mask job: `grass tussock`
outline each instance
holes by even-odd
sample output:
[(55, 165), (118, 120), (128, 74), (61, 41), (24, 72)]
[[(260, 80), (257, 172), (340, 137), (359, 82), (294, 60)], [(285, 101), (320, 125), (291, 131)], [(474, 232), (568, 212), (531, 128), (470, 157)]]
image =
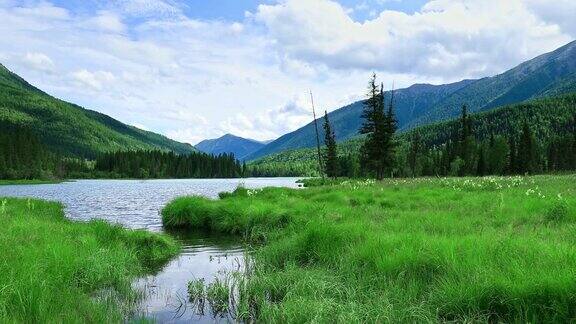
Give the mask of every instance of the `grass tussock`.
[(77, 223), (65, 219), (61, 204), (32, 200), (24, 200), (0, 198), (0, 250), (2, 254), (0, 261), (0, 322), (43, 323), (86, 323), (122, 322), (125, 314), (130, 310), (130, 303), (137, 299), (137, 294), (131, 287), (131, 281), (137, 276), (162, 264), (178, 252), (178, 245), (168, 237), (143, 231), (132, 231), (100, 221)]
[(493, 177), (470, 179), (422, 179), (374, 181), (341, 181), (299, 190), (272, 188), (253, 190), (240, 189), (217, 200), (189, 197), (176, 199), (162, 211), (165, 226), (205, 229), (240, 235), (249, 240), (266, 243), (256, 249), (250, 274), (240, 285), (239, 316), (264, 322), (428, 322), (448, 321), (481, 322), (567, 322), (576, 320), (576, 190), (576, 175), (526, 177)]

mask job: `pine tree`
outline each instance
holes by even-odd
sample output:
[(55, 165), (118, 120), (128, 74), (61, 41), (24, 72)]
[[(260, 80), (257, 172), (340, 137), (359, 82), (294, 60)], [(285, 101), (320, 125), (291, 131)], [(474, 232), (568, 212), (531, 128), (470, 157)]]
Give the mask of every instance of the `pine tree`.
[(534, 174), (537, 170), (537, 146), (536, 141), (532, 132), (529, 127), (528, 123), (524, 122), (518, 148), (517, 158), (518, 172), (523, 173)]
[[(384, 160), (383, 162), (388, 174), (393, 176), (393, 170), (396, 158), (396, 148), (397, 144), (395, 141), (395, 134), (397, 130), (397, 121), (395, 117), (394, 108), (394, 89), (391, 92), (391, 97), (387, 112), (384, 116), (384, 136), (383, 140), (384, 156)], [(385, 105), (384, 96), (383, 84), (381, 84), (381, 89), (382, 105), (383, 109)]]
[(366, 139), (360, 150), (360, 159), (362, 167), (366, 173), (370, 173), (375, 175), (377, 179), (382, 179), (384, 175), (385, 163), (386, 158), (384, 145), (386, 136), (385, 127), (385, 120), (383, 102), (383, 95), (376, 85), (376, 74), (373, 74), (370, 80), (368, 90), (368, 98), (364, 103), (364, 110), (362, 116), (364, 120), (363, 124), (360, 130), (360, 134), (366, 134)]
[(461, 125), (458, 147), (457, 156), (462, 160), (462, 164), (457, 174), (461, 176), (466, 175), (470, 175), (474, 173), (474, 157), (476, 149), (476, 145), (475, 140), (472, 129), (472, 122), (471, 118), (468, 114), (466, 105), (463, 105), (462, 107), (460, 123)]
[(328, 177), (332, 178), (336, 178), (339, 174), (339, 163), (337, 153), (337, 146), (334, 132), (331, 127), (328, 117), (327, 111), (325, 111), (324, 122), (325, 142), (326, 150), (324, 159), (325, 163), (325, 172)]
[(478, 151), (478, 161), (477, 166), (476, 175), (481, 177), (487, 174), (487, 164), (485, 154), (486, 149), (482, 146), (480, 146)]
[(408, 155), (408, 162), (412, 178), (419, 175), (418, 169), (419, 165), (418, 164), (420, 157), (422, 149), (421, 137), (419, 132), (415, 132), (412, 137), (410, 148)]

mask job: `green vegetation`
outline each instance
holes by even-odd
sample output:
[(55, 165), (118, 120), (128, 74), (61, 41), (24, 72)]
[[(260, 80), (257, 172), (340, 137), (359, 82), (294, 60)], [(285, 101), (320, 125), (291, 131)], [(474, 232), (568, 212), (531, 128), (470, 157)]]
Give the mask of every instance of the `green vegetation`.
[(431, 322), (446, 321), (469, 322), (569, 322), (576, 320), (576, 281), (573, 270), (576, 266), (576, 175), (556, 176), (459, 178), (347, 181), (323, 180), (335, 184), (301, 190), (274, 188), (259, 190), (237, 189), (234, 193), (223, 195), (221, 201), (195, 197), (183, 197), (172, 202), (162, 211), (164, 226), (203, 229), (239, 235), (252, 242), (258, 242), (250, 272), (239, 287), (240, 299), (237, 312), (241, 317), (264, 322), (282, 323), (323, 322)]
[(376, 74), (373, 74), (368, 87), (369, 91), (368, 98), (365, 102), (365, 108), (363, 114), (364, 122), (360, 130), (360, 134), (367, 135), (361, 147), (359, 153), (359, 158), (362, 169), (366, 174), (374, 175), (377, 179), (381, 179), (386, 175), (392, 175), (395, 156), (396, 143), (393, 139), (397, 129), (395, 116), (393, 109), (394, 100), (392, 91), (390, 102), (386, 113), (385, 93), (382, 84), (379, 91), (376, 84)]
[(193, 153), (185, 155), (179, 155), (171, 152), (151, 151), (136, 151), (134, 152), (119, 152), (104, 154), (97, 158), (95, 168), (96, 174), (100, 177), (123, 178), (236, 178), (242, 176), (244, 172), (243, 166), (230, 154), (224, 154), (217, 156), (201, 153)]
[[(576, 158), (576, 94), (568, 94), (504, 107), (490, 111), (466, 116), (466, 134), (464, 134), (462, 118), (417, 128), (411, 131), (396, 135), (398, 145), (393, 171), (394, 175), (399, 177), (474, 174), (515, 174), (527, 172), (543, 173), (576, 170), (575, 162)], [(307, 176), (315, 176), (319, 175), (313, 149), (299, 149), (268, 156), (248, 164), (249, 169), (258, 170), (261, 174), (274, 175), (275, 171), (280, 174), (285, 174)], [(362, 176), (357, 155), (365, 140), (364, 135), (339, 144), (338, 148), (341, 174), (349, 177)], [(519, 148), (520, 143), (527, 147), (526, 137), (534, 139), (534, 145), (529, 149)], [(461, 166), (463, 159), (456, 161), (456, 157), (465, 153), (469, 161), (466, 167)], [(519, 155), (529, 154), (532, 166), (521, 165), (527, 160)], [(482, 168), (482, 158), (486, 162)], [(520, 140), (524, 133), (524, 141)]]
[(178, 245), (169, 237), (144, 231), (132, 231), (100, 221), (85, 223), (72, 222), (64, 218), (61, 204), (32, 200), (23, 200), (0, 198), (0, 250), (2, 254), (0, 265), (0, 323), (83, 323), (88, 322), (99, 323), (122, 322), (132, 303), (138, 298), (138, 293), (131, 288), (131, 280), (160, 265), (178, 252)]
[(331, 178), (335, 178), (340, 175), (338, 158), (337, 145), (334, 132), (331, 130), (331, 126), (329, 121), (327, 112), (325, 110), (324, 123), (323, 127), (325, 135), (324, 143), (325, 145), (325, 149), (323, 155), (324, 167), (324, 171), (327, 176)]
[(20, 180), (44, 182), (50, 182), (59, 179), (98, 178), (191, 178), (238, 177), (244, 174), (245, 168), (231, 155), (225, 154), (217, 156), (196, 152), (185, 154), (177, 154), (172, 152), (156, 151), (127, 151), (99, 154), (95, 162), (74, 158), (68, 158), (49, 152), (30, 131), (20, 128), (7, 128), (0, 131), (0, 179)]
[(176, 142), (160, 135), (138, 129), (120, 122), (108, 116), (54, 98), (34, 87), (18, 76), (8, 70), (0, 63), (0, 130), (10, 127), (17, 127), (26, 129), (36, 135), (41, 143), (51, 152), (67, 156), (87, 158), (95, 158), (97, 154), (106, 152), (122, 150), (161, 150), (172, 151), (185, 154), (196, 150), (190, 145)]
[(54, 180), (0, 180), (0, 185), (25, 185), (46, 184), (51, 184), (60, 183), (60, 181)]
[(189, 145), (175, 142), (156, 134), (144, 131), (121, 123), (109, 117), (54, 98), (35, 88), (0, 64), (0, 123), (1, 127), (18, 126), (33, 130), (43, 143), (55, 152), (85, 157), (93, 157), (96, 153), (122, 149), (161, 149), (173, 150), (183, 153), (193, 152), (193, 148)]

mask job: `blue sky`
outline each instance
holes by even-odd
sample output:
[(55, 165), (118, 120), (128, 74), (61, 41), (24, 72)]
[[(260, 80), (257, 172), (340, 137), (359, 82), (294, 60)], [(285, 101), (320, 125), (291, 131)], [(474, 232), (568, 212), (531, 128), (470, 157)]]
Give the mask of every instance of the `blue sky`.
[(554, 49), (576, 38), (576, 0), (556, 0), (552, 6), (548, 0), (358, 0), (208, 0), (0, 0), (0, 62), (38, 87), (58, 97), (107, 114), (126, 123), (164, 134), (178, 140), (192, 143), (230, 133), (262, 140), (272, 139), (303, 125), (311, 120), (307, 92), (313, 89), (319, 108), (329, 111), (362, 98), (368, 76), (375, 71), (385, 84), (404, 87), (416, 83), (442, 83), (494, 75), (536, 56)]

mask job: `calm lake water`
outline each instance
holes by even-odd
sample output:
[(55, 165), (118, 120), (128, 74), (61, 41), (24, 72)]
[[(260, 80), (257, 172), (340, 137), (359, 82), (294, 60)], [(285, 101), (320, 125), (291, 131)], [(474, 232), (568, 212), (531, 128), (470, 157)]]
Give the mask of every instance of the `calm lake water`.
[[(56, 184), (34, 185), (0, 186), (0, 196), (17, 197), (30, 197), (62, 202), (65, 206), (66, 215), (71, 219), (84, 221), (96, 218), (119, 224), (129, 228), (163, 231), (160, 214), (160, 210), (175, 197), (187, 195), (200, 195), (211, 198), (217, 198), (219, 192), (234, 190), (239, 184), (249, 188), (259, 188), (271, 186), (282, 187), (297, 187), (296, 178), (250, 178), (248, 179), (207, 179), (173, 180), (83, 180)], [(158, 272), (137, 280), (134, 285), (144, 293), (144, 298), (138, 306), (134, 317), (152, 318), (161, 323), (208, 323), (233, 321), (231, 314), (214, 314), (208, 305), (195, 305), (188, 301), (187, 283), (193, 279), (204, 279), (206, 283), (210, 283), (217, 277), (222, 277), (226, 272), (240, 270), (244, 265), (245, 248), (236, 238), (194, 233), (167, 232), (178, 240), (183, 247), (181, 254), (172, 260)]]

